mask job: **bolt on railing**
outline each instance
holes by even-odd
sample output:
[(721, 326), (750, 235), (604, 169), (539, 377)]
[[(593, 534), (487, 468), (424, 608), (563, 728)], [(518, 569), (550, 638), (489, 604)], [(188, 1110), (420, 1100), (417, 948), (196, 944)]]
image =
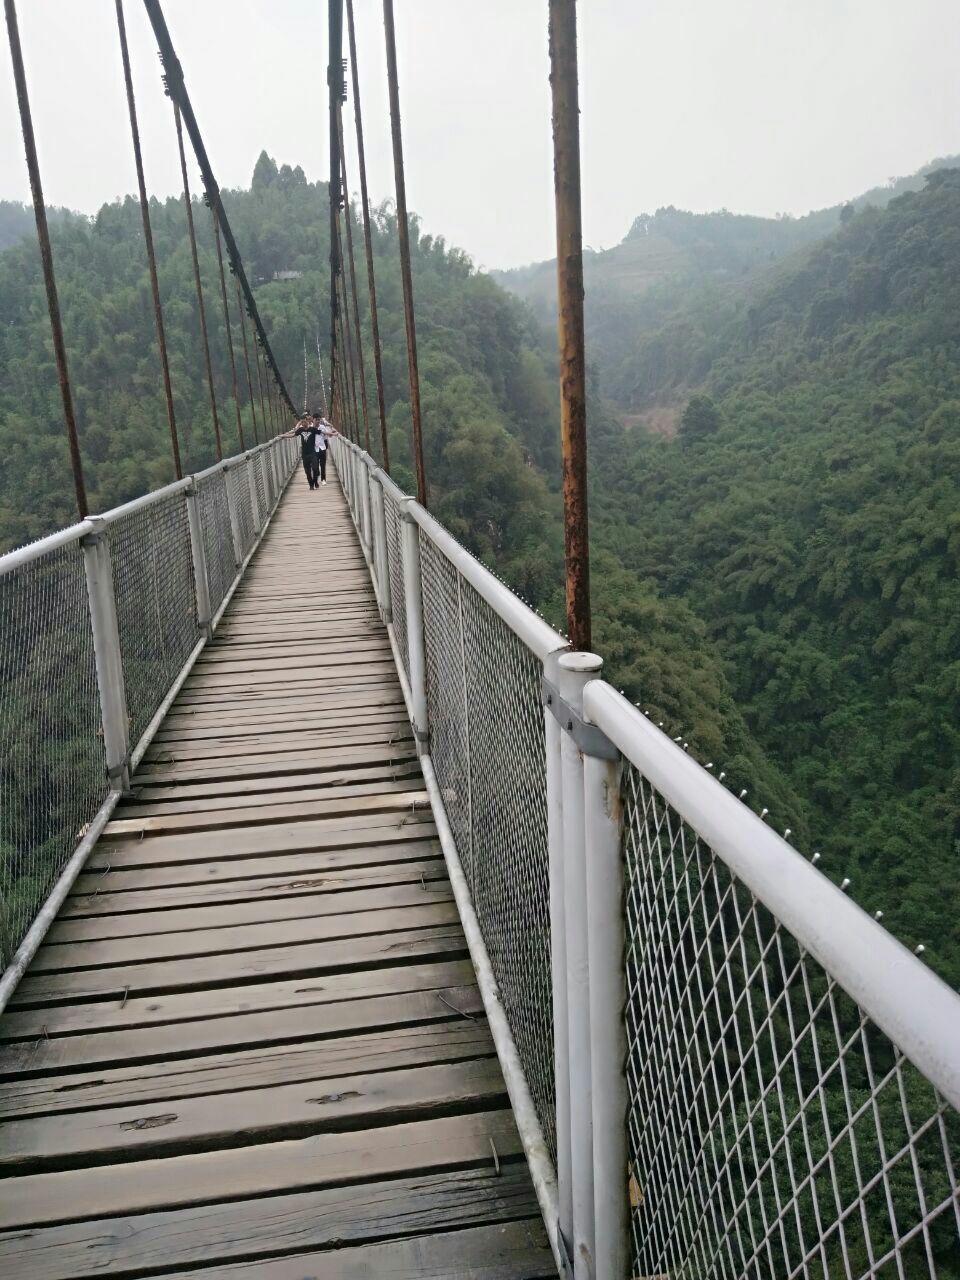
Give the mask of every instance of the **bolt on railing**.
[(294, 440), (278, 439), (0, 557), (0, 842), (0, 1006), (2, 1010), (150, 741), (168, 707), (213, 630), (298, 460)]
[(833, 1277), (960, 1277), (960, 997), (603, 680), (598, 656), (575, 652), (353, 444), (340, 437), (332, 443), (336, 465), (368, 562), (418, 744), (450, 877), (558, 1268), (576, 1280)]

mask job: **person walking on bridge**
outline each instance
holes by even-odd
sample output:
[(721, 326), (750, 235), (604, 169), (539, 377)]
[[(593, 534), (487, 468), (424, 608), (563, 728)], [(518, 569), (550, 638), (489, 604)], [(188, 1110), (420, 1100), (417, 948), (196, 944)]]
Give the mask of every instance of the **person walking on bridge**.
[(320, 484), (326, 485), (326, 471), (327, 441), (330, 436), (338, 432), (316, 410), (313, 414), (303, 414), (292, 429), (284, 434), (285, 438), (296, 436), (300, 438), (303, 468), (311, 490), (318, 488)]
[(328, 444), (331, 437), (340, 433), (325, 417), (320, 409), (315, 409), (312, 416), (317, 437), (317, 454), (319, 462), (319, 470), (320, 484), (326, 486), (326, 469), (328, 454)]

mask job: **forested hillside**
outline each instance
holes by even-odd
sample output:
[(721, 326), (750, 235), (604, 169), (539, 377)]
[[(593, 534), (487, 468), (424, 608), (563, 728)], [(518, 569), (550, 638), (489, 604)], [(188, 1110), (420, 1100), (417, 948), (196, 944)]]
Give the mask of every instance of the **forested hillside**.
[[(695, 314), (704, 323), (743, 293), (775, 263), (831, 234), (855, 213), (868, 207), (883, 208), (895, 197), (923, 187), (927, 173), (960, 163), (960, 156), (932, 161), (914, 174), (895, 179), (843, 203), (799, 217), (783, 216), (775, 218), (744, 215), (725, 210), (696, 214), (670, 206), (637, 216), (622, 243), (605, 250), (586, 249), (584, 262), (588, 335), (591, 359), (599, 373), (604, 394), (656, 429), (673, 429), (679, 407), (671, 400), (657, 402), (656, 407), (637, 401), (638, 382), (633, 359), (637, 347), (679, 310)], [(548, 328), (556, 325), (556, 263), (551, 260), (494, 275), (498, 281), (525, 301)]]
[(836, 870), (852, 877), (851, 892), (913, 943), (924, 941), (930, 961), (955, 982), (960, 978), (958, 863), (960, 859), (960, 313), (960, 168), (930, 175), (924, 190), (857, 214), (834, 235), (776, 268), (722, 309), (698, 309), (694, 303), (640, 345), (631, 362), (637, 404), (682, 395), (687, 402), (675, 440), (630, 429), (594, 454), (594, 481), (604, 541), (617, 542), (624, 562), (666, 597), (685, 601), (704, 626), (753, 733), (802, 799), (812, 847), (829, 851)]
[[(851, 892), (913, 945), (922, 940), (934, 965), (954, 980), (960, 976), (956, 890), (960, 669), (957, 558), (960, 553), (960, 357), (955, 306), (960, 240), (960, 187), (954, 173), (882, 210), (860, 212), (816, 248), (748, 273), (720, 306), (690, 291), (676, 317), (619, 351), (640, 404), (694, 398), (674, 439), (654, 438), (603, 408), (604, 373), (591, 386), (592, 533), (595, 640), (614, 682), (717, 769), (805, 850), (821, 849), (828, 874), (853, 877)], [(563, 615), (555, 340), (529, 311), (462, 255), (414, 227), (414, 277), (430, 498), (438, 517), (556, 623)], [(61, 218), (52, 231), (89, 488), (94, 506), (104, 508), (169, 480), (171, 473), (138, 206), (131, 200), (105, 207), (95, 219)], [(27, 237), (0, 254), (0, 541), (6, 547), (73, 519), (69, 472), (35, 242)], [(296, 400), (302, 397), (303, 342), (327, 341), (328, 208), (326, 187), (261, 155), (251, 189), (224, 196), (272, 342)], [(196, 470), (213, 459), (183, 204), (174, 200), (152, 206), (185, 467)], [(392, 457), (398, 482), (411, 488), (405, 356), (395, 220), (386, 207), (376, 213), (375, 244)], [(237, 448), (209, 216), (196, 205), (226, 450)], [(731, 254), (747, 230), (730, 214)], [(317, 399), (316, 361), (310, 355), (311, 402)], [(670, 215), (677, 236), (687, 215)], [(699, 245), (700, 224), (686, 226)]]

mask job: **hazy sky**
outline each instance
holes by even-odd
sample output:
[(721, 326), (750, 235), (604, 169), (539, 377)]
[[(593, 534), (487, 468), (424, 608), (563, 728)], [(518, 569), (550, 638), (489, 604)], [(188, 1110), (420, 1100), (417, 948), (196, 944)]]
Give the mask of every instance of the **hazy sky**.
[[(606, 248), (621, 239), (636, 214), (666, 204), (699, 210), (805, 213), (910, 171), (937, 155), (960, 151), (960, 2), (948, 0), (579, 0), (585, 243)], [(467, 250), (482, 267), (509, 266), (553, 255), (554, 236), (545, 0), (395, 0), (409, 204), (429, 229)], [(260, 148), (321, 178), (326, 170), (326, 7), (323, 0), (166, 0), (165, 12), (220, 185), (247, 185)], [(112, 0), (17, 0), (46, 199), (89, 212), (135, 186)], [(140, 0), (125, 0), (149, 189), (160, 196), (180, 189), (170, 105), (163, 96), (153, 37)], [(371, 196), (380, 200), (393, 190), (380, 0), (355, 0)], [(29, 198), (5, 30), (0, 62), (0, 198)], [(357, 181), (351, 102), (346, 116), (352, 187)]]

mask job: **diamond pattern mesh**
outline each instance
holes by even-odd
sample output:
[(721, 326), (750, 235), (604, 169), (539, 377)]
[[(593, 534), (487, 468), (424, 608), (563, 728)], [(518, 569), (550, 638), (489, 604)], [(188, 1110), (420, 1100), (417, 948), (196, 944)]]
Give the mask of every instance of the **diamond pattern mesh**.
[(195, 590), (186, 501), (183, 492), (173, 493), (114, 521), (108, 526), (132, 748), (136, 745), (198, 639)]
[(0, 970), (8, 964), (69, 857), (108, 793), (95, 668), (82, 550), (74, 542), (0, 577)]
[(252, 465), (261, 527), (270, 512), (267, 500), (267, 493), (264, 474), (265, 461), (262, 453), (258, 452), (250, 461), (248, 465)]
[(473, 842), (470, 790), (471, 784), (468, 740), (469, 710), (465, 700), (466, 691), (463, 656), (463, 626), (460, 575), (420, 529), (420, 544), (427, 679), (428, 713), (430, 728), (430, 753), (442, 792), (444, 804), (464, 871), (473, 895)]
[(633, 1265), (635, 1276), (778, 1280), (794, 1277), (950, 1277), (960, 1277), (960, 1202), (956, 1174), (960, 1143), (959, 1119), (922, 1076), (668, 805), (635, 768), (624, 774), (627, 929), (627, 1026)]
[(253, 519), (250, 490), (248, 478), (248, 459), (244, 460), (227, 471), (228, 490), (235, 505), (240, 535), (241, 557), (245, 558), (252, 548), (256, 535)]
[(542, 665), (468, 582), (461, 583), (466, 661), (466, 702), (470, 709), (469, 734), (473, 833), (472, 890), (474, 905), (505, 1008), (551, 1157), (556, 1161), (556, 1133), (544, 719), (541, 695)]
[(227, 477), (221, 470), (196, 482), (196, 489), (205, 554), (211, 607), (215, 614), (222, 603), (236, 574), (227, 496)]
[(406, 622), (404, 578), (401, 543), (400, 516), (397, 500), (384, 488), (384, 513), (387, 555), (390, 576), (394, 633), (401, 656), (405, 672), (409, 676), (409, 661)]

